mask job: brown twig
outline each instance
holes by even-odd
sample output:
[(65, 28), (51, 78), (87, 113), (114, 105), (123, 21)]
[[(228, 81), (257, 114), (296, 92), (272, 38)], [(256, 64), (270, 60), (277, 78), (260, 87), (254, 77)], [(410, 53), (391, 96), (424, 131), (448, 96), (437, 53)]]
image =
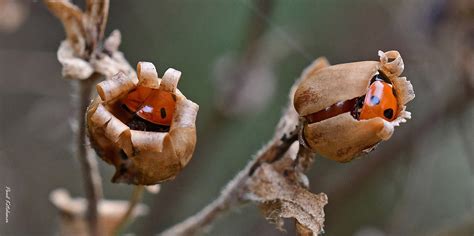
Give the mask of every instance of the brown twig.
[(109, 52), (104, 54), (103, 49), (98, 46), (103, 43), (105, 27), (108, 18), (109, 0), (87, 0), (86, 5), (86, 10), (83, 11), (67, 0), (44, 0), (44, 2), (49, 9), (62, 23), (66, 32), (67, 40), (62, 43), (58, 51), (58, 58), (63, 67), (63, 76), (77, 84), (77, 93), (76, 97), (77, 109), (77, 126), (76, 154), (81, 166), (86, 196), (88, 203), (86, 216), (90, 234), (93, 235), (100, 235), (100, 225), (98, 225), (99, 216), (97, 207), (99, 202), (102, 197), (102, 191), (101, 180), (96, 159), (89, 147), (88, 139), (86, 134), (85, 113), (90, 102), (90, 94), (93, 87), (99, 78), (104, 76), (108, 77), (120, 71), (128, 73), (134, 73), (122, 55), (117, 49), (120, 42), (120, 34), (116, 30), (109, 39), (105, 41), (104, 46)]
[(114, 235), (118, 235), (120, 231), (121, 230), (125, 227), (133, 213), (136, 207), (140, 201), (142, 197), (144, 189), (144, 185), (139, 185), (135, 186), (128, 204), (128, 208), (124, 215), (122, 217), (120, 221), (117, 225), (114, 231)]
[(78, 80), (77, 93), (76, 101), (78, 105), (77, 110), (77, 121), (78, 128), (76, 132), (77, 137), (76, 144), (76, 154), (81, 166), (81, 169), (84, 181), (83, 182), (86, 195), (88, 202), (88, 208), (86, 216), (89, 224), (91, 235), (98, 235), (99, 230), (98, 221), (98, 208), (97, 210), (98, 203), (102, 197), (102, 190), (100, 173), (99, 173), (97, 161), (93, 153), (89, 148), (85, 125), (85, 113), (90, 101), (91, 88), (95, 85), (95, 82), (99, 76), (98, 74), (93, 74), (89, 79), (83, 80)]
[(245, 193), (247, 181), (252, 175), (263, 163), (273, 163), (282, 157), (290, 147), (297, 139), (299, 129), (297, 115), (292, 106), (291, 102), (289, 107), (281, 119), (279, 124), (276, 129), (276, 133), (271, 141), (259, 151), (255, 158), (246, 165), (227, 185), (220, 194), (220, 196), (197, 213), (184, 221), (168, 229), (160, 234), (165, 236), (186, 235), (194, 235), (203, 231), (208, 227), (220, 216), (224, 213), (242, 205), (248, 201), (243, 197)]
[[(273, 64), (265, 57), (268, 52), (263, 53), (265, 35), (269, 27), (268, 20), (271, 16), (275, 5), (275, 0), (254, 0), (244, 5), (249, 8), (250, 12), (249, 18), (247, 24), (245, 36), (243, 43), (242, 53), (236, 57), (232, 57), (231, 64), (224, 66), (218, 63), (217, 71), (222, 70), (224, 73), (217, 73), (218, 81), (224, 80), (226, 84), (234, 85), (222, 91), (222, 98), (218, 100), (219, 104), (214, 111), (216, 118), (228, 118), (229, 114), (246, 114), (242, 111), (237, 108), (243, 97), (247, 96), (242, 88), (249, 84), (256, 84), (256, 80), (266, 77), (263, 74), (257, 75), (252, 74), (264, 67), (269, 67), (264, 64)], [(223, 86), (218, 82), (218, 89)]]
[(263, 163), (270, 163), (282, 157), (291, 145), (297, 139), (297, 135), (293, 135), (289, 138), (277, 139), (272, 141), (260, 151), (256, 158), (253, 160), (231, 180), (223, 190), (218, 198), (212, 202), (196, 214), (190, 217), (186, 220), (170, 228), (161, 234), (166, 236), (179, 235), (194, 235), (206, 229), (215, 220), (224, 213), (234, 208), (238, 207), (246, 202), (242, 197), (245, 188), (246, 182), (258, 167)]

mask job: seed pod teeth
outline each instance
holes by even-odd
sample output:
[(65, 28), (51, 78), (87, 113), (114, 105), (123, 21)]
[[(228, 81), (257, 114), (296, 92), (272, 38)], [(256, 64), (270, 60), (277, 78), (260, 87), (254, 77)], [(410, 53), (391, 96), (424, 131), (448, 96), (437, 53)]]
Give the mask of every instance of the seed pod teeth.
[(170, 130), (170, 136), (173, 144), (178, 143), (184, 144), (186, 145), (175, 146), (176, 156), (180, 157), (181, 165), (185, 166), (191, 158), (195, 148), (197, 137), (196, 138), (195, 128), (196, 130), (195, 123), (197, 114), (199, 106), (191, 101), (184, 99), (179, 99), (177, 103), (177, 107)]
[(140, 153), (152, 151), (153, 152), (162, 152), (163, 148), (163, 144), (165, 136), (169, 134), (165, 133), (159, 132), (147, 132), (141, 131), (131, 130), (131, 140), (135, 154), (135, 155)]
[(148, 62), (139, 62), (137, 65), (137, 74), (139, 81), (139, 85), (146, 87), (153, 88), (159, 88), (160, 84), (160, 81), (155, 67), (152, 63)]
[(404, 63), (402, 58), (399, 52), (394, 50), (386, 52), (380, 51), (379, 49), (378, 54), (380, 58), (381, 66), (381, 70), (386, 76), (391, 77), (397, 77), (403, 73), (404, 67)]
[(112, 102), (117, 99), (122, 95), (128, 92), (133, 89), (136, 85), (133, 80), (131, 80), (124, 75), (126, 74), (120, 72), (114, 76), (109, 80), (103, 81), (96, 85), (97, 91), (102, 100), (108, 103)]
[(176, 111), (171, 125), (171, 129), (174, 129), (180, 127), (182, 128), (187, 127), (195, 127), (195, 124), (197, 113), (199, 109), (199, 105), (189, 100), (185, 99), (182, 98), (178, 96)]
[(118, 144), (121, 142), (119, 142), (121, 137), (124, 132), (130, 132), (130, 128), (117, 118), (113, 115), (110, 120), (107, 123), (105, 129), (105, 135), (108, 139), (114, 143)]
[(93, 103), (89, 107), (90, 114), (91, 114), (88, 120), (92, 121), (93, 123), (92, 125), (104, 126), (105, 125), (112, 119), (113, 115), (101, 104), (99, 99), (95, 99)]
[(178, 83), (181, 76), (181, 72), (172, 68), (169, 68), (165, 73), (163, 76), (162, 81), (161, 79), (160, 89), (173, 93), (175, 93), (177, 86)]
[(410, 81), (408, 81), (406, 77), (398, 77), (392, 80), (392, 81), (394, 88), (396, 92), (399, 105), (403, 106), (404, 105), (415, 98), (415, 95), (413, 87)]

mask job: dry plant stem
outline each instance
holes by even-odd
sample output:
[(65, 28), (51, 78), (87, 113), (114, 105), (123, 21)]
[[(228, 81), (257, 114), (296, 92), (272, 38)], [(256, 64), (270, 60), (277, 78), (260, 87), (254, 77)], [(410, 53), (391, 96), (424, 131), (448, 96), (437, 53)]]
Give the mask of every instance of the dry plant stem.
[(91, 77), (85, 80), (76, 80), (78, 84), (77, 99), (78, 106), (77, 111), (77, 125), (78, 123), (76, 146), (77, 157), (80, 163), (84, 182), (84, 186), (87, 200), (88, 200), (87, 214), (86, 215), (89, 226), (90, 234), (93, 235), (99, 235), (98, 214), (98, 208), (97, 210), (98, 203), (102, 197), (102, 193), (101, 178), (99, 173), (97, 161), (92, 151), (90, 150), (86, 133), (85, 120), (85, 113), (90, 102), (90, 96), (91, 90), (99, 76), (98, 74), (93, 74)]
[(247, 36), (245, 44), (245, 49), (244, 54), (242, 58), (250, 62), (254, 60), (255, 54), (258, 50), (259, 45), (259, 41), (267, 30), (268, 26), (266, 22), (267, 18), (271, 16), (275, 4), (274, 0), (255, 0), (255, 7), (254, 12), (250, 13), (252, 14), (249, 21), (248, 28)]
[(144, 189), (144, 185), (136, 185), (134, 188), (133, 192), (128, 204), (128, 208), (124, 215), (122, 217), (119, 223), (114, 231), (114, 235), (118, 235), (120, 231), (121, 230), (125, 227), (133, 213), (136, 207), (140, 201), (142, 197)]
[(245, 184), (252, 174), (261, 164), (274, 162), (282, 157), (289, 148), (293, 142), (297, 140), (299, 126), (293, 130), (288, 132), (289, 136), (285, 133), (282, 137), (274, 139), (259, 152), (255, 158), (228, 183), (221, 193), (219, 197), (212, 202), (195, 215), (176, 225), (163, 232), (161, 235), (167, 236), (184, 235), (195, 235), (205, 230), (215, 220), (224, 213), (232, 209), (240, 206), (246, 202), (242, 197), (244, 193)]
[[(255, 8), (251, 14), (250, 19), (248, 25), (248, 30), (246, 39), (244, 52), (240, 59), (240, 66), (243, 71), (247, 70), (253, 66), (250, 65), (256, 62), (260, 50), (258, 50), (259, 46), (259, 42), (261, 41), (264, 34), (267, 30), (268, 24), (264, 21), (271, 16), (274, 6), (274, 0), (255, 0)], [(237, 85), (234, 90), (233, 88), (230, 92), (228, 100), (228, 104), (235, 104), (238, 99), (240, 91), (239, 87)], [(234, 76), (233, 79), (237, 81), (236, 85), (237, 84), (245, 84), (250, 77), (243, 76)]]

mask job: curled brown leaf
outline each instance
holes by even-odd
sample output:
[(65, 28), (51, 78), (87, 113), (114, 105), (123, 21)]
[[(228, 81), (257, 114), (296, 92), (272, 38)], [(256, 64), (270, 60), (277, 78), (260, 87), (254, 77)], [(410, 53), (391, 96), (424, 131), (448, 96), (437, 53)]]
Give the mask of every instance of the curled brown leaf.
[(291, 181), (282, 174), (275, 170), (271, 164), (262, 164), (255, 173), (253, 177), (248, 180), (247, 185), (248, 191), (246, 198), (251, 201), (259, 203), (261, 208), (268, 219), (279, 227), (283, 226), (282, 218), (294, 218), (303, 226), (311, 230), (315, 236), (323, 232), (324, 222), (324, 207), (327, 203), (327, 197), (325, 193), (313, 194), (296, 182)]

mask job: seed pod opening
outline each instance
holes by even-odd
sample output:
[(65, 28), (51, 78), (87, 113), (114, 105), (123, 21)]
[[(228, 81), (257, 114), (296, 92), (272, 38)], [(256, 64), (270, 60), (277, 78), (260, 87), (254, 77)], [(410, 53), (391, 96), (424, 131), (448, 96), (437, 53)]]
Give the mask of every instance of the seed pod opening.
[(92, 145), (102, 159), (116, 168), (116, 172), (111, 181), (141, 185), (151, 185), (172, 179), (184, 168), (191, 158), (194, 151), (196, 140), (195, 121), (199, 106), (186, 98), (176, 87), (182, 73), (173, 69), (168, 69), (160, 80), (153, 64), (148, 62), (140, 62), (137, 66), (137, 72), (138, 78), (130, 78), (121, 73), (115, 75), (112, 79), (101, 82), (97, 86), (98, 97), (93, 100), (87, 111), (87, 124), (88, 132)]
[(301, 81), (295, 93), (294, 100), (294, 105), (303, 122), (302, 141), (311, 149), (330, 159), (342, 162), (347, 162), (359, 156), (372, 150), (380, 141), (389, 139), (394, 131), (394, 127), (410, 118), (410, 114), (406, 109), (405, 104), (414, 98), (413, 86), (405, 77), (399, 77), (403, 71), (404, 65), (400, 54), (396, 51), (383, 52), (379, 51), (380, 61), (365, 61), (329, 66), (328, 64), (314, 63), (303, 72)]

